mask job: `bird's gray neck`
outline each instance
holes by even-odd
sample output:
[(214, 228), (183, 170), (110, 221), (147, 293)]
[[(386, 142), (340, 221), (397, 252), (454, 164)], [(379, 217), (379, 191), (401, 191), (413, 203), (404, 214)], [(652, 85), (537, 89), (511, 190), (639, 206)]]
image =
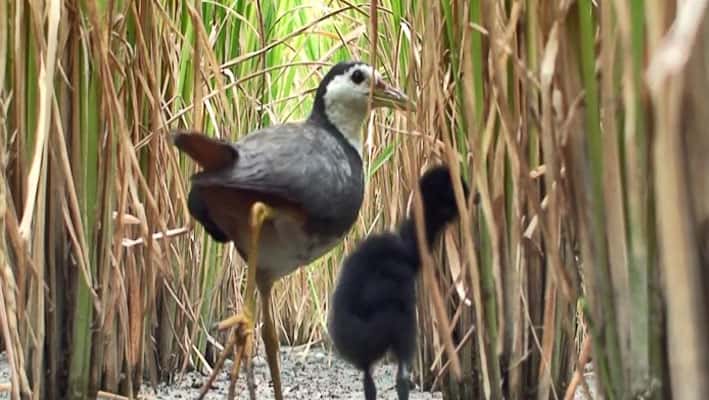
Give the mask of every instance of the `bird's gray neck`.
[(367, 108), (361, 109), (339, 102), (326, 102), (325, 113), (327, 118), (332, 124), (356, 150), (361, 157), (362, 151), (362, 146), (361, 127), (367, 116)]

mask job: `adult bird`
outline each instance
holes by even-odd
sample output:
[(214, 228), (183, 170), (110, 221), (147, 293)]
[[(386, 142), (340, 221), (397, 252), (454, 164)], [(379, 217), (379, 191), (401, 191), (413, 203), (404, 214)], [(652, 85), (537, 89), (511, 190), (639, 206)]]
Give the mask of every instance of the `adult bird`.
[[(396, 388), (399, 400), (407, 400), (409, 393), (409, 371), (415, 350), (416, 324), (415, 306), (416, 302), (415, 284), (421, 263), (414, 219), (408, 218), (400, 226), (398, 232), (389, 232), (368, 236), (344, 260), (333, 296), (328, 323), (329, 335), (339, 355), (364, 373), (364, 391), (366, 400), (375, 400), (376, 389), (371, 372), (373, 365), (388, 352), (393, 353), (398, 362)], [(445, 226), (457, 217), (458, 213), (451, 176), (448, 167), (438, 166), (427, 171), (420, 179), (419, 184), (423, 201), (425, 234), (425, 239), (430, 246)], [(462, 181), (464, 196), (468, 196), (468, 186)]]
[(255, 312), (254, 284), (258, 287), (262, 301), (263, 326), (262, 334), (276, 399), (282, 399), (278, 354), (278, 339), (270, 310), (271, 290), (274, 282), (316, 259), (340, 242), (356, 220), (363, 200), (364, 180), (362, 162), (361, 127), (372, 107), (393, 107), (412, 110), (413, 104), (403, 92), (387, 83), (373, 67), (361, 62), (339, 62), (329, 70), (318, 86), (310, 115), (302, 122), (281, 124), (254, 131), (234, 143), (212, 139), (200, 133), (179, 132), (173, 135), (174, 144), (203, 168), (192, 177), (188, 201), (188, 210), (214, 240), (222, 243), (232, 241), (248, 267), (244, 308), (238, 314), (219, 323), (220, 330), (236, 326), (243, 335), (244, 358), (248, 361), (252, 355)]

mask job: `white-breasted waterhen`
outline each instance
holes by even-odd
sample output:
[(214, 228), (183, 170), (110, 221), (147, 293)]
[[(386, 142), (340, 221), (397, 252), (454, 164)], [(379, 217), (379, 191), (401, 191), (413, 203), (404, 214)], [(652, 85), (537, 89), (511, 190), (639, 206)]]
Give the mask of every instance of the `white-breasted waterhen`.
[[(415, 285), (421, 262), (414, 218), (407, 218), (400, 226), (397, 232), (389, 232), (371, 235), (361, 242), (344, 260), (333, 296), (328, 321), (328, 331), (333, 344), (339, 355), (364, 373), (364, 391), (366, 400), (376, 400), (376, 389), (371, 372), (374, 363), (390, 351), (396, 357), (398, 364), (396, 387), (399, 400), (407, 400), (409, 395), (409, 371), (415, 351), (416, 331), (416, 302)], [(439, 166), (430, 169), (420, 178), (419, 182), (423, 203), (423, 211), (426, 239), (430, 247), (443, 228), (458, 216), (451, 174), (447, 166)], [(461, 182), (466, 199), (469, 193), (466, 183)]]
[(236, 326), (241, 334), (241, 356), (235, 360), (237, 375), (241, 358), (249, 362), (252, 353), (255, 310), (254, 283), (262, 297), (263, 325), (262, 334), (276, 399), (282, 399), (278, 353), (278, 340), (270, 310), (271, 287), (276, 280), (311, 262), (335, 246), (351, 228), (359, 213), (363, 198), (364, 180), (361, 153), (361, 127), (370, 109), (370, 93), (372, 100), (371, 107), (390, 107), (413, 109), (413, 102), (399, 90), (389, 85), (373, 67), (361, 62), (342, 62), (333, 66), (318, 85), (310, 117), (302, 122), (277, 125), (255, 131), (233, 143), (213, 139), (198, 133), (179, 132), (173, 135), (174, 144), (202, 167), (202, 171), (192, 176), (188, 202), (190, 212), (216, 242), (232, 241), (248, 265), (244, 311), (217, 324), (221, 330)]

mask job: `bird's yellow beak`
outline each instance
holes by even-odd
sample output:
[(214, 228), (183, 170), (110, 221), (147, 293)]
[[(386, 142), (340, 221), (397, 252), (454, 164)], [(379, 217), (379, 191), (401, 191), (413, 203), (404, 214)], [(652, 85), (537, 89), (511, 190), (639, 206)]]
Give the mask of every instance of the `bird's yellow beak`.
[(415, 111), (417, 105), (409, 97), (400, 90), (383, 82), (379, 82), (374, 86), (373, 97), (373, 108), (381, 107), (396, 108), (411, 111)]

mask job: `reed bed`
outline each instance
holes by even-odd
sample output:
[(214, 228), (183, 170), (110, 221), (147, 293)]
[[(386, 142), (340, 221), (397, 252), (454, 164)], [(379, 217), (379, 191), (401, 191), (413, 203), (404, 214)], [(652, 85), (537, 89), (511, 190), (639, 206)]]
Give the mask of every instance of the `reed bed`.
[[(570, 399), (575, 387), (585, 387), (582, 370), (589, 359), (605, 399), (706, 399), (709, 395), (708, 289), (709, 285), (709, 142), (705, 95), (709, 89), (707, 1), (610, 1), (574, 0), (332, 1), (19, 0), (0, 2), (0, 216), (0, 336), (13, 372), (10, 388), (13, 399), (92, 398), (100, 391), (134, 397), (142, 384), (161, 382), (190, 369), (209, 370), (225, 338), (209, 330), (210, 324), (240, 307), (245, 265), (231, 246), (216, 245), (190, 217), (185, 206), (187, 178), (196, 167), (173, 150), (167, 135), (172, 129), (189, 128), (232, 141), (255, 128), (306, 116), (317, 81), (333, 62), (350, 58), (370, 61), (417, 100), (417, 113), (374, 112), (363, 133), (367, 185), (365, 203), (355, 228), (337, 249), (275, 286), (276, 324), (283, 344), (327, 343), (325, 324), (329, 298), (342, 256), (370, 232), (391, 228), (419, 201), (410, 192), (424, 167), (445, 161), (477, 190), (480, 202), (464, 201), (460, 192), (461, 222), (434, 247), (432, 273), (450, 321), (438, 319), (433, 293), (421, 286), (416, 380), (425, 388), (441, 390), (450, 399)], [(460, 362), (461, 378), (457, 380), (444, 346), (447, 327)]]

